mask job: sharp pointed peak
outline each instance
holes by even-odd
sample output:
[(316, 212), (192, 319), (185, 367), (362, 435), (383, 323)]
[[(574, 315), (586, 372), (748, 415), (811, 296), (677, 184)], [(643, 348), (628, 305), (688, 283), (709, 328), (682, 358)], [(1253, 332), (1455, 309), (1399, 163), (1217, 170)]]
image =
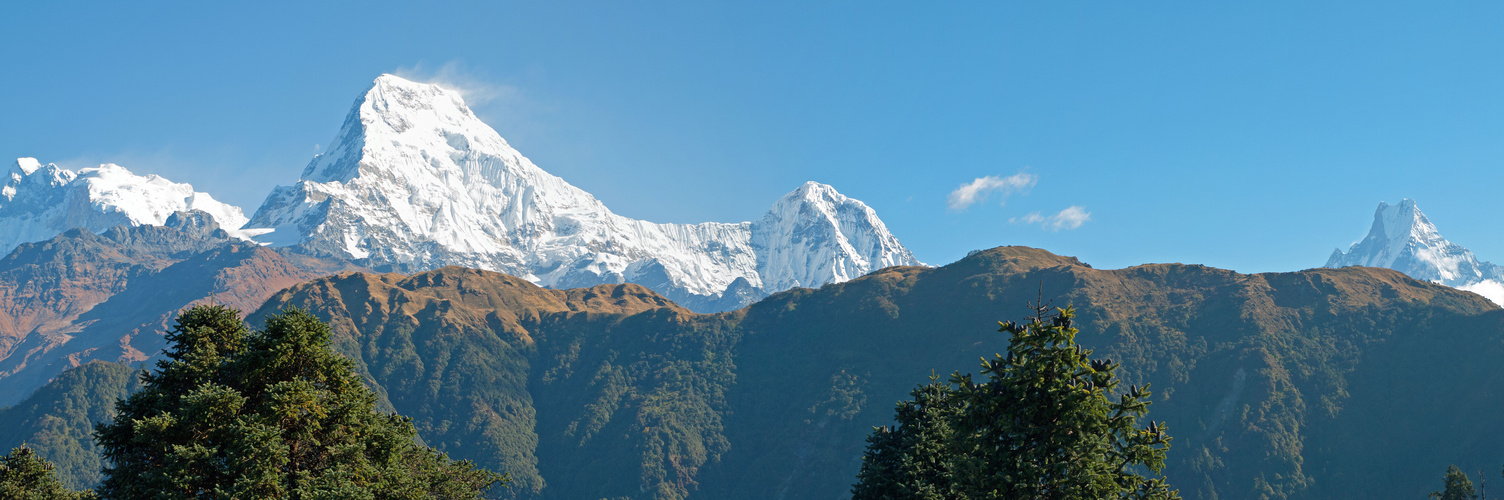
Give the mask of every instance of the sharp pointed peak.
[(406, 78), (389, 73), (385, 73), (373, 80), (370, 88), (366, 91), (366, 96), (383, 95), (392, 92), (409, 93), (415, 93), (425, 97), (442, 96), (454, 98), (463, 101), (460, 90), (447, 87), (438, 83), (423, 82)]
[(375, 79), (370, 87), (357, 101), (351, 115), (372, 122), (379, 121), (386, 122), (395, 132), (402, 132), (410, 125), (422, 122), (449, 127), (483, 128), (489, 130), (489, 126), (482, 123), (469, 107), (461, 91), (436, 83), (425, 83), (390, 74), (383, 74)]
[(1379, 232), (1386, 238), (1391, 240), (1403, 238), (1417, 239), (1438, 237), (1436, 228), (1418, 207), (1415, 200), (1408, 198), (1403, 198), (1397, 203), (1393, 205), (1381, 201), (1375, 213), (1373, 227), (1370, 233)]
[(412, 83), (416, 83), (412, 80), (401, 77), (391, 73), (382, 73), (372, 82), (378, 84), (385, 83), (397, 84)]
[(423, 82), (389, 73), (383, 73), (375, 78), (372, 82), (372, 86), (418, 87), (434, 87), (443, 88), (435, 84)]
[(37, 159), (29, 157), (24, 157), (16, 159), (16, 167), (25, 175), (29, 175), (42, 167), (42, 164)]
[(13, 184), (27, 178), (33, 179), (33, 182), (45, 182), (58, 185), (72, 181), (79, 173), (60, 167), (54, 163), (43, 163), (34, 158), (28, 157), (17, 158), (10, 170), (10, 179), (0, 179), (0, 184)]
[(1399, 201), (1392, 205), (1386, 201), (1380, 201), (1376, 210), (1379, 213), (1390, 211), (1418, 211), (1418, 204), (1414, 199), (1408, 198), (1401, 198)]
[(791, 200), (807, 200), (812, 201), (826, 199), (838, 202), (846, 200), (848, 198), (840, 193), (832, 186), (814, 181), (807, 181), (784, 196), (784, 199)]

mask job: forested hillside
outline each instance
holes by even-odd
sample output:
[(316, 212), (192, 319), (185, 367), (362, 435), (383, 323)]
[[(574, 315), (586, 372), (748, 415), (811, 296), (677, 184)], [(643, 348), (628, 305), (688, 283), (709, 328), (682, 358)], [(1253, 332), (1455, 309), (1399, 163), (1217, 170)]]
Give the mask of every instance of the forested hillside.
[[(512, 475), (512, 494), (524, 498), (834, 498), (844, 495), (856, 477), (867, 432), (891, 420), (893, 404), (934, 373), (974, 370), (978, 358), (1004, 349), (996, 321), (1029, 315), (1028, 303), (1039, 299), (1077, 306), (1078, 342), (1121, 364), (1125, 384), (1153, 384), (1152, 418), (1168, 422), (1172, 441), (1166, 475), (1186, 498), (1422, 497), (1436, 488), (1436, 473), (1453, 462), (1468, 470), (1498, 470), (1504, 454), (1489, 400), (1504, 389), (1504, 313), (1478, 295), (1416, 281), (1388, 269), (1350, 268), (1249, 275), (1199, 266), (1160, 264), (1105, 271), (1037, 249), (1008, 247), (981, 252), (946, 267), (893, 267), (847, 283), (782, 292), (738, 312), (696, 315), (637, 285), (609, 285), (560, 292), (494, 273), (452, 267), (410, 276), (348, 273), (306, 282), (278, 293), (249, 320), (295, 305), (331, 322), (337, 344), (394, 410), (412, 417), (426, 444)], [(17, 427), (19, 407), (61, 407), (57, 389), (84, 375), (74, 370), (0, 416), (0, 428)]]
[(196, 302), (209, 301), (245, 309), (255, 308), (276, 291), (303, 281), (354, 267), (343, 262), (304, 256), (233, 239), (204, 212), (179, 212), (169, 218), (166, 226), (116, 226), (98, 235), (82, 229), (72, 230), (45, 241), (23, 244), (0, 260), (0, 405), (15, 404), (63, 370), (95, 360), (137, 364), (166, 346), (160, 332), (168, 326), (175, 312)]
[(93, 424), (115, 417), (115, 401), (140, 388), (139, 371), (124, 364), (96, 361), (64, 372), (18, 405), (0, 410), (0, 443), (5, 443), (6, 450), (24, 443), (30, 446), (40, 455), (57, 464), (57, 475), (68, 488), (77, 489), (91, 487), (100, 481), (103, 463), (99, 448), (92, 438)]

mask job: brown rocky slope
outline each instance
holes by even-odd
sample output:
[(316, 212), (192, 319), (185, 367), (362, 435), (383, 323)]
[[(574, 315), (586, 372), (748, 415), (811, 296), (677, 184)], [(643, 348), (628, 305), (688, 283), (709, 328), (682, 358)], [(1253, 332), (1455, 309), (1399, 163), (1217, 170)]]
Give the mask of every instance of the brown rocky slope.
[(0, 260), (0, 405), (14, 404), (63, 370), (95, 360), (128, 363), (143, 361), (163, 348), (161, 333), (174, 313), (193, 302), (210, 300), (246, 310), (254, 309), (279, 289), (316, 277), (351, 268), (343, 263), (298, 256), (232, 239), (200, 212), (174, 214), (166, 226), (114, 227), (99, 235), (78, 228), (43, 242), (24, 244)]

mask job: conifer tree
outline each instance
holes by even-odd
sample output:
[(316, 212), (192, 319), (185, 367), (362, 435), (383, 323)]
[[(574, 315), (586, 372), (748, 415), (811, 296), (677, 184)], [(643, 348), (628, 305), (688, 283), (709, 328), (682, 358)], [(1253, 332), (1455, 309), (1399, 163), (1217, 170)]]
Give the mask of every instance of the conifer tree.
[(23, 445), (13, 449), (7, 454), (0, 457), (0, 499), (13, 500), (82, 500), (94, 498), (94, 493), (86, 491), (73, 491), (66, 488), (55, 476), (53, 464), (37, 455), (31, 448)]
[(950, 386), (932, 376), (931, 382), (911, 392), (912, 401), (903, 401), (897, 404), (894, 427), (877, 427), (868, 438), (868, 453), (853, 491), (854, 498), (892, 498), (938, 500), (953, 498), (952, 474), (956, 464), (953, 443), (956, 437), (952, 425), (959, 409), (959, 398)]
[(1163, 424), (1151, 421), (1139, 428), (1139, 420), (1147, 414), (1150, 392), (1135, 386), (1120, 392), (1115, 375), (1118, 365), (1108, 360), (1091, 360), (1091, 352), (1075, 344), (1074, 309), (1041, 309), (1027, 324), (1000, 322), (1000, 331), (1011, 334), (1008, 353), (982, 362), (981, 374), (988, 379), (976, 383), (971, 375), (954, 374), (945, 385), (932, 382), (913, 393), (915, 399), (898, 404), (896, 428), (879, 428), (871, 437), (858, 484), (853, 487), (854, 499), (1090, 499), (1101, 498), (1172, 499), (1179, 497), (1160, 476), (1170, 441)]
[(1473, 500), (1479, 498), (1468, 475), (1455, 465), (1451, 465), (1444, 476), (1444, 491), (1430, 493), (1429, 497), (1444, 500)]
[(329, 327), (307, 312), (292, 310), (267, 318), (265, 331), (250, 332), (236, 311), (221, 306), (197, 306), (184, 311), (166, 337), (172, 344), (155, 372), (143, 376), (144, 388), (117, 405), (117, 418), (96, 428), (96, 438), (110, 464), (99, 490), (104, 498), (265, 498), (269, 499), (342, 498), (404, 499), (409, 498), (473, 498), (505, 478), (415, 444), (415, 430), (407, 418), (375, 412), (376, 395), (361, 384), (352, 362), (329, 349)]

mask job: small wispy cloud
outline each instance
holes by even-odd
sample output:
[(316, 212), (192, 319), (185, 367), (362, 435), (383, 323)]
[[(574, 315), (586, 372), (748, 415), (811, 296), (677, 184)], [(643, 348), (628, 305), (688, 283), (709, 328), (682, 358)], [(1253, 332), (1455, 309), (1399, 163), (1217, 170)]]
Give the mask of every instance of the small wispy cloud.
[(493, 101), (518, 99), (518, 89), (512, 86), (497, 84), (486, 80), (473, 74), (460, 61), (449, 61), (436, 68), (428, 67), (421, 63), (408, 67), (399, 67), (393, 72), (396, 76), (415, 81), (434, 84), (459, 92), (469, 106), (482, 106)]
[(1040, 224), (1042, 229), (1058, 232), (1063, 229), (1069, 230), (1078, 228), (1090, 219), (1091, 214), (1082, 207), (1073, 205), (1054, 215), (1046, 216), (1038, 212), (1033, 212), (1022, 217), (1010, 218), (1009, 223)]
[(949, 194), (947, 204), (951, 210), (963, 210), (974, 204), (985, 200), (994, 192), (999, 193), (1005, 203), (1008, 196), (1016, 192), (1025, 191), (1037, 183), (1037, 175), (1021, 172), (1007, 177), (988, 176), (977, 178), (970, 182), (960, 186)]

